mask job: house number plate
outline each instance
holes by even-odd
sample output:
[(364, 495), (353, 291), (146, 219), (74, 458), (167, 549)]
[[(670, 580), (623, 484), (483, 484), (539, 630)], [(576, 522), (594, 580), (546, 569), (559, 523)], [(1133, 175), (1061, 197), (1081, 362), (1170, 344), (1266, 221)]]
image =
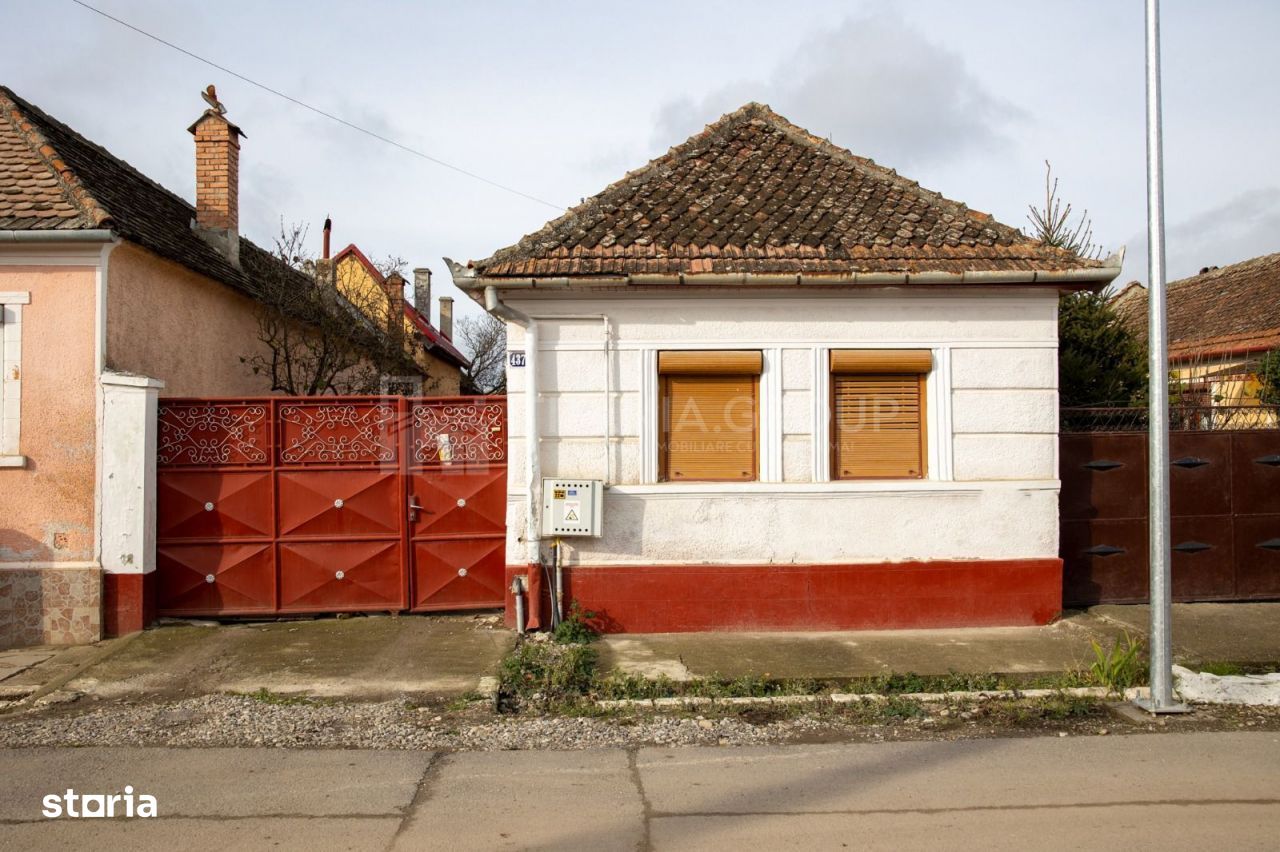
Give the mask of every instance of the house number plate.
[(514, 368), (521, 368), (525, 366), (525, 351), (510, 351), (508, 354), (508, 365)]

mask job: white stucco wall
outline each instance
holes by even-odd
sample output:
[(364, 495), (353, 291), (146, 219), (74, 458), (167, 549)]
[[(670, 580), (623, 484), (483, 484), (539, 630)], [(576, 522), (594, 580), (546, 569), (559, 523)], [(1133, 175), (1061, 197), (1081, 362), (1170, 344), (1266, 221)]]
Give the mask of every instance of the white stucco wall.
[[(539, 403), (543, 476), (607, 479), (603, 539), (572, 541), (570, 561), (585, 564), (771, 563), (781, 562), (834, 563), (953, 558), (1049, 558), (1057, 554), (1057, 294), (1051, 290), (998, 290), (763, 294), (741, 291), (673, 297), (669, 292), (603, 293), (590, 299), (549, 292), (507, 295), (505, 302), (539, 319)], [(760, 482), (736, 484), (657, 483), (657, 353), (665, 349), (762, 349)], [(935, 360), (928, 382), (929, 477), (922, 482), (829, 482), (827, 353), (832, 348), (930, 348)], [(523, 395), (527, 368), (508, 368), (510, 435), (508, 561), (523, 562), (525, 424)], [(605, 461), (605, 345), (601, 312), (608, 315), (612, 336), (609, 363), (609, 460)], [(523, 329), (509, 327), (509, 348), (523, 349)]]

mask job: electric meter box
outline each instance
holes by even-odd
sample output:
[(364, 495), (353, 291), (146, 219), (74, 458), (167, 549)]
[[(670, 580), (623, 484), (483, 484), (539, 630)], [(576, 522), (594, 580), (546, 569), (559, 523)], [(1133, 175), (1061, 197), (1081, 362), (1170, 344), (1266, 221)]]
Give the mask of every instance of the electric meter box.
[(543, 479), (543, 492), (542, 536), (547, 537), (569, 537), (573, 536), (598, 537), (602, 536), (603, 481), (598, 480), (576, 479)]

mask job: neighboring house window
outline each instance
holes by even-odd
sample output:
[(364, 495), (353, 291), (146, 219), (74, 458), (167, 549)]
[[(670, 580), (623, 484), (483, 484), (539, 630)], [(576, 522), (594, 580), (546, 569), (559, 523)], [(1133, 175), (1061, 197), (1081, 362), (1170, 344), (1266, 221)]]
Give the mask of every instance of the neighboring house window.
[(761, 351), (686, 351), (658, 353), (660, 388), (659, 477), (667, 481), (749, 481), (757, 478), (759, 447), (759, 383), (763, 360)]
[(24, 460), (20, 452), (21, 377), (22, 306), (29, 303), (29, 292), (0, 292), (0, 467), (22, 466)]
[(933, 363), (930, 350), (837, 350), (830, 353), (832, 479), (900, 479), (925, 478), (927, 471), (926, 398), (926, 379)]

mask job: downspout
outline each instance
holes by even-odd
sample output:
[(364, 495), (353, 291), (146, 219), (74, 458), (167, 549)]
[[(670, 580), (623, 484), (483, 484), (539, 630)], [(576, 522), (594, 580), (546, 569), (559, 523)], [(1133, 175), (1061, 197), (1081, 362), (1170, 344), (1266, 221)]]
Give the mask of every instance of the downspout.
[(541, 486), (540, 441), (537, 403), (538, 393), (538, 326), (536, 320), (501, 301), (497, 288), (491, 286), (484, 288), (484, 307), (490, 313), (525, 329), (525, 422), (526, 444), (526, 533), (527, 563), (531, 566), (541, 565), (540, 532)]
[(106, 369), (107, 351), (107, 319), (109, 288), (109, 257), (113, 250), (121, 241), (109, 231), (109, 240), (101, 247), (95, 271), (95, 302), (94, 306), (95, 344), (94, 392), (95, 396), (95, 458), (93, 559), (99, 566), (103, 567), (103, 468), (105, 409), (105, 394), (102, 385), (102, 379)]
[(95, 276), (95, 375), (99, 379), (106, 368), (107, 344), (107, 315), (109, 288), (109, 257), (112, 251), (120, 242), (119, 238), (113, 238), (101, 248)]

